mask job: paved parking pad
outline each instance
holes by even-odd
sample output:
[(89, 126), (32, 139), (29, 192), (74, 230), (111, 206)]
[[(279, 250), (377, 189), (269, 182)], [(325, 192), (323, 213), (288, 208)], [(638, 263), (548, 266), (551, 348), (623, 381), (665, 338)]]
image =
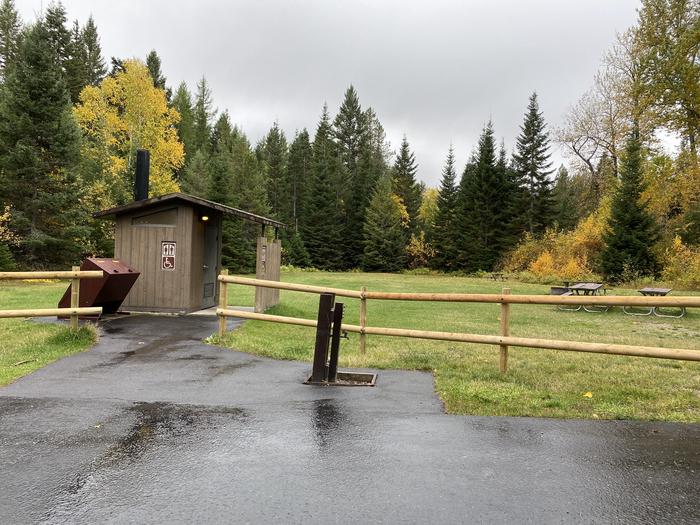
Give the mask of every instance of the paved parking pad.
[(275, 361), (205, 345), (200, 340), (216, 330), (216, 320), (201, 317), (134, 316), (108, 322), (98, 345), (90, 351), (61, 360), (0, 390), (0, 521), (4, 523), (133, 523), (160, 522), (265, 523), (468, 523), (656, 522), (697, 523), (700, 519), (700, 425), (604, 421), (569, 421), (526, 418), (494, 418), (445, 415), (434, 392), (431, 374), (381, 370), (376, 388), (302, 386), (311, 366), (305, 363)]

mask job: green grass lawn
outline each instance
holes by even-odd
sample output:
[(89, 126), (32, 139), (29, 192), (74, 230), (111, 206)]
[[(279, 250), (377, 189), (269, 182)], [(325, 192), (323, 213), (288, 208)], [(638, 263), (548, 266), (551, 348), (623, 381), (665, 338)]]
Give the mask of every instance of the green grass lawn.
[[(459, 414), (537, 416), (569, 418), (631, 419), (700, 422), (700, 364), (679, 361), (511, 347), (509, 354), (509, 372), (503, 376), (498, 369), (498, 346), (492, 346), (376, 336), (367, 336), (367, 354), (358, 354), (358, 334), (349, 334), (350, 340), (342, 342), (340, 364), (345, 367), (395, 368), (430, 371), (435, 375), (437, 391), (449, 412)], [(692, 308), (684, 319), (630, 317), (616, 307), (605, 314), (561, 312), (551, 306), (529, 305), (511, 305), (510, 334), (515, 336), (652, 346), (700, 349), (700, 311)], [(377, 301), (369, 300), (367, 326), (394, 327), (497, 335), (499, 331), (500, 306), (496, 304)], [(284, 281), (359, 290), (363, 285), (374, 291), (496, 293), (508, 286), (513, 294), (549, 294), (548, 286), (459, 277), (352, 273), (294, 272), (281, 275)], [(228, 334), (220, 343), (235, 349), (280, 359), (311, 361), (315, 334), (314, 329), (249, 320), (241, 329)], [(315, 319), (319, 295), (281, 291), (281, 303), (267, 313)], [(252, 305), (254, 293), (251, 287), (229, 285), (229, 305)], [(359, 325), (359, 300), (342, 298), (346, 308), (345, 322)], [(617, 289), (616, 294), (636, 294), (635, 290)]]
[[(38, 323), (32, 320), (16, 319), (0, 319), (0, 386), (8, 384), (17, 379), (60, 358), (82, 351), (90, 347), (96, 341), (96, 331), (87, 327), (82, 327), (74, 334), (64, 325)], [(34, 283), (2, 281), (0, 285), (0, 309), (54, 308), (67, 286), (67, 282)]]

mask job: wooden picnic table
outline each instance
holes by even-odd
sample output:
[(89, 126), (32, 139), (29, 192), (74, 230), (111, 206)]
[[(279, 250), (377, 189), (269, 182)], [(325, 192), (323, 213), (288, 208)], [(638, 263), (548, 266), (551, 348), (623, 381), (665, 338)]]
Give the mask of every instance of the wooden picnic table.
[(597, 295), (603, 286), (603, 283), (587, 282), (581, 282), (568, 287), (572, 292), (577, 295)]
[[(592, 295), (600, 295), (601, 289), (605, 291), (603, 283), (589, 282), (580, 282), (568, 287), (568, 291), (560, 295), (583, 295), (587, 296)], [(605, 305), (589, 305), (578, 305), (574, 307), (568, 307), (560, 304), (559, 309), (565, 311), (578, 311), (583, 308), (585, 312), (596, 313), (605, 312), (609, 310), (610, 307)]]
[[(655, 315), (659, 317), (682, 318), (686, 313), (686, 308), (681, 306), (677, 312), (672, 311), (662, 311), (660, 307), (638, 308), (624, 306), (623, 309), (624, 313), (631, 315), (643, 315), (641, 316)], [(673, 290), (669, 288), (664, 288), (646, 287), (638, 290), (638, 292), (645, 296), (666, 296)]]

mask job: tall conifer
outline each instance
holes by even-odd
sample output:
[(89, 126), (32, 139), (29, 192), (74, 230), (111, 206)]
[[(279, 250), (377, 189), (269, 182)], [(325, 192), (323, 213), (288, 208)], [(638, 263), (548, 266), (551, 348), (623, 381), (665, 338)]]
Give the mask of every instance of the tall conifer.
[(451, 144), (448, 153), (443, 170), (437, 201), (437, 211), (433, 231), (432, 242), (435, 252), (431, 263), (434, 268), (444, 270), (451, 270), (455, 268), (456, 248), (455, 216), (457, 201), (457, 191), (454, 149)]
[(364, 228), (364, 248), (362, 260), (362, 268), (366, 271), (396, 272), (406, 267), (406, 247), (409, 222), (408, 212), (398, 196), (393, 193), (391, 180), (387, 174), (378, 181), (368, 208)]
[(477, 150), (466, 167), (459, 186), (454, 230), (457, 243), (457, 254), (456, 261), (459, 268), (470, 272), (478, 270), (490, 271), (509, 246), (510, 235), (506, 226), (508, 217), (508, 184), (503, 171), (498, 165), (492, 124), (489, 122), (481, 134)]
[(81, 219), (76, 216), (80, 193), (72, 168), (77, 161), (79, 152), (79, 130), (74, 120), (64, 75), (49, 38), (48, 28), (43, 20), (38, 20), (26, 33), (19, 48), (17, 58), (6, 79), (0, 99), (0, 201), (13, 202), (12, 229), (23, 240), (20, 249), (26, 261), (33, 265), (50, 265), (75, 261), (80, 253), (77, 242), (81, 229)]
[(82, 30), (82, 42), (84, 46), (86, 55), (86, 79), (87, 85), (97, 86), (103, 80), (107, 73), (107, 68), (102, 53), (98, 32), (92, 15), (90, 15)]
[(332, 131), (327, 105), (324, 105), (321, 119), (317, 128), (313, 144), (313, 172), (304, 213), (301, 233), (313, 265), (318, 268), (335, 270), (347, 267), (344, 257), (343, 242), (343, 220), (341, 204), (338, 200), (334, 179), (340, 169), (337, 149), (333, 140)]
[(291, 221), (288, 226), (296, 232), (300, 230), (300, 221), (304, 214), (305, 207), (312, 170), (312, 164), (313, 154), (308, 131), (305, 129), (297, 133), (289, 149), (289, 154), (287, 172), (290, 186), (292, 210), (291, 217)]
[(533, 93), (530, 97), (528, 106), (517, 142), (516, 151), (513, 157), (515, 169), (523, 186), (527, 189), (527, 203), (524, 211), (525, 217), (525, 223), (529, 232), (533, 234), (541, 233), (554, 222), (554, 205), (552, 192), (551, 167), (549, 148), (549, 141), (543, 116), (539, 109), (537, 94)]
[(17, 11), (13, 0), (3, 0), (0, 4), (0, 82), (5, 76), (5, 72), (8, 66), (13, 60), (17, 53), (22, 25), (21, 19)]
[(646, 276), (656, 276), (659, 271), (659, 264), (653, 250), (654, 245), (658, 239), (658, 228), (653, 218), (647, 211), (641, 196), (643, 191), (642, 172), (642, 156), (638, 130), (634, 129), (626, 143), (624, 163), (620, 173), (620, 181), (613, 198), (611, 214), (608, 224), (608, 229), (604, 237), (605, 245), (601, 261), (604, 274), (608, 280), (618, 281), (627, 277)]
[(421, 202), (422, 193), (421, 188), (416, 179), (417, 167), (414, 154), (411, 152), (409, 144), (405, 135), (404, 135), (401, 146), (393, 167), (392, 178), (392, 188), (394, 193), (400, 197), (408, 212), (410, 220), (410, 228), (413, 233), (418, 232), (419, 222), (419, 213)]

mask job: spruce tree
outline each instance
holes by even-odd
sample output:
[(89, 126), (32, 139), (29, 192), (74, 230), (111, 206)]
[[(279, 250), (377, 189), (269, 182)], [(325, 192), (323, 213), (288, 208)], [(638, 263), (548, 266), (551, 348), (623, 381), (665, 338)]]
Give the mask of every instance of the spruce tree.
[(431, 262), (432, 268), (449, 271), (454, 269), (456, 254), (456, 234), (454, 228), (457, 200), (457, 192), (454, 148), (450, 146), (442, 174), (437, 201), (437, 212), (431, 241), (435, 250), (435, 254)]
[(0, 103), (0, 201), (13, 202), (12, 229), (22, 240), (19, 249), (27, 264), (45, 266), (73, 261), (79, 256), (78, 239), (82, 231), (79, 202), (80, 190), (72, 169), (78, 159), (80, 135), (73, 115), (64, 75), (49, 39), (49, 32), (43, 20), (38, 20), (26, 33), (19, 48), (16, 62), (10, 70), (3, 87)]
[[(194, 135), (194, 110), (192, 104), (192, 97), (185, 83), (183, 81), (178, 87), (171, 103), (180, 116), (180, 120), (177, 124), (178, 137), (183, 145), (185, 153), (185, 160), (187, 165), (191, 161), (196, 151)], [(183, 174), (181, 172), (177, 177), (181, 179)]]
[(87, 85), (97, 86), (106, 76), (107, 70), (104, 59), (102, 55), (98, 32), (91, 14), (82, 30), (82, 41), (85, 51), (85, 58), (86, 80)]
[(410, 147), (405, 135), (404, 135), (401, 146), (393, 167), (392, 178), (392, 189), (395, 194), (400, 197), (408, 212), (410, 220), (410, 228), (412, 233), (417, 233), (419, 226), (419, 213), (422, 193), (419, 185), (416, 180), (417, 167), (414, 154), (410, 151)]
[(287, 172), (290, 187), (291, 199), (291, 220), (288, 226), (295, 232), (299, 232), (300, 228), (300, 221), (304, 214), (305, 205), (312, 171), (312, 149), (308, 131), (305, 129), (297, 133), (289, 149)]
[[(231, 140), (231, 149), (230, 174), (231, 178), (230, 205), (264, 216), (269, 216), (271, 212), (267, 199), (265, 175), (246, 137), (234, 129)], [(255, 268), (257, 238), (260, 234), (260, 225), (238, 219), (228, 219), (225, 224), (224, 235), (223, 235), (225, 246), (223, 255), (226, 266), (230, 269), (237, 272), (253, 272)]]
[(57, 61), (64, 74), (66, 73), (66, 65), (70, 58), (71, 54), (71, 33), (67, 26), (67, 16), (65, 8), (61, 1), (50, 3), (46, 10), (43, 20), (43, 25), (46, 27), (47, 39), (51, 46), (55, 55)]
[(644, 188), (642, 180), (642, 155), (638, 129), (635, 128), (626, 142), (624, 163), (620, 172), (620, 180), (613, 197), (611, 213), (608, 223), (608, 228), (604, 237), (605, 246), (601, 258), (601, 266), (606, 279), (617, 281), (628, 277), (643, 276), (656, 276), (660, 269), (653, 248), (658, 239), (658, 228), (653, 218), (646, 210), (646, 206), (641, 197)]
[(509, 247), (510, 234), (507, 227), (508, 213), (508, 182), (503, 171), (498, 165), (492, 124), (489, 122), (481, 134), (477, 150), (465, 168), (459, 187), (456, 207), (457, 211), (453, 230), (457, 243), (456, 263), (459, 269), (471, 272), (479, 270), (491, 271), (499, 259)]
[(70, 40), (68, 50), (68, 57), (65, 63), (66, 79), (72, 103), (74, 104), (78, 102), (80, 93), (85, 86), (88, 85), (87, 54), (84, 44), (81, 30), (78, 21), (75, 20), (70, 35)]
[(343, 219), (341, 207), (336, 191), (335, 177), (340, 168), (336, 145), (333, 140), (332, 131), (327, 105), (324, 105), (321, 119), (317, 128), (312, 148), (313, 154), (313, 170), (303, 217), (301, 233), (312, 263), (315, 268), (333, 270), (344, 269), (346, 265), (343, 247)]
[(293, 231), (291, 232), (287, 232), (283, 238), (284, 258), (284, 263), (292, 266), (303, 268), (311, 266), (311, 260), (308, 252), (298, 231)]
[(406, 267), (406, 248), (409, 217), (406, 209), (399, 197), (392, 192), (392, 183), (388, 175), (384, 175), (378, 182), (367, 210), (366, 221), (364, 227), (364, 248), (362, 260), (362, 268), (366, 271), (396, 272)]
[(207, 148), (209, 144), (211, 129), (211, 125), (216, 112), (213, 108), (212, 98), (212, 94), (205, 77), (202, 78), (197, 85), (197, 93), (195, 98), (193, 122), (194, 133), (193, 148), (194, 150)]
[(571, 179), (565, 166), (561, 165), (557, 173), (553, 193), (555, 208), (555, 220), (559, 228), (566, 231), (571, 230), (576, 226), (579, 217), (577, 211), (578, 205)]
[(148, 53), (146, 60), (146, 65), (153, 80), (154, 87), (164, 90), (166, 94), (166, 99), (170, 102), (172, 98), (172, 90), (165, 85), (167, 81), (161, 70), (161, 60), (156, 51), (153, 49)]
[(273, 214), (288, 225), (292, 220), (292, 201), (287, 169), (288, 159), (288, 147), (286, 137), (276, 121), (262, 141), (260, 151), (260, 159), (266, 174), (268, 201), (271, 206)]
[(3, 0), (0, 3), (0, 82), (5, 78), (7, 67), (11, 64), (17, 54), (22, 26), (21, 19), (14, 4), (14, 0)]
[(343, 208), (344, 218), (344, 232), (343, 232), (345, 259), (348, 267), (355, 267), (359, 265), (363, 244), (363, 228), (365, 209), (369, 200), (369, 196), (363, 192), (367, 191), (365, 180), (366, 176), (366, 168), (362, 163), (363, 156), (371, 146), (367, 115), (362, 110), (356, 90), (352, 85), (346, 90), (344, 98), (334, 121), (334, 135), (343, 169), (339, 172), (336, 180), (338, 199), (345, 204)]
[(543, 116), (539, 109), (536, 92), (530, 96), (528, 106), (517, 142), (516, 151), (513, 157), (515, 169), (523, 186), (527, 189), (527, 206), (524, 211), (527, 228), (531, 234), (540, 234), (554, 222), (554, 205), (552, 193), (551, 166), (549, 148), (549, 141)]
[(180, 178), (180, 185), (183, 192), (196, 196), (206, 198), (209, 191), (209, 174), (207, 162), (207, 157), (201, 150), (197, 150), (190, 158), (185, 167)]

